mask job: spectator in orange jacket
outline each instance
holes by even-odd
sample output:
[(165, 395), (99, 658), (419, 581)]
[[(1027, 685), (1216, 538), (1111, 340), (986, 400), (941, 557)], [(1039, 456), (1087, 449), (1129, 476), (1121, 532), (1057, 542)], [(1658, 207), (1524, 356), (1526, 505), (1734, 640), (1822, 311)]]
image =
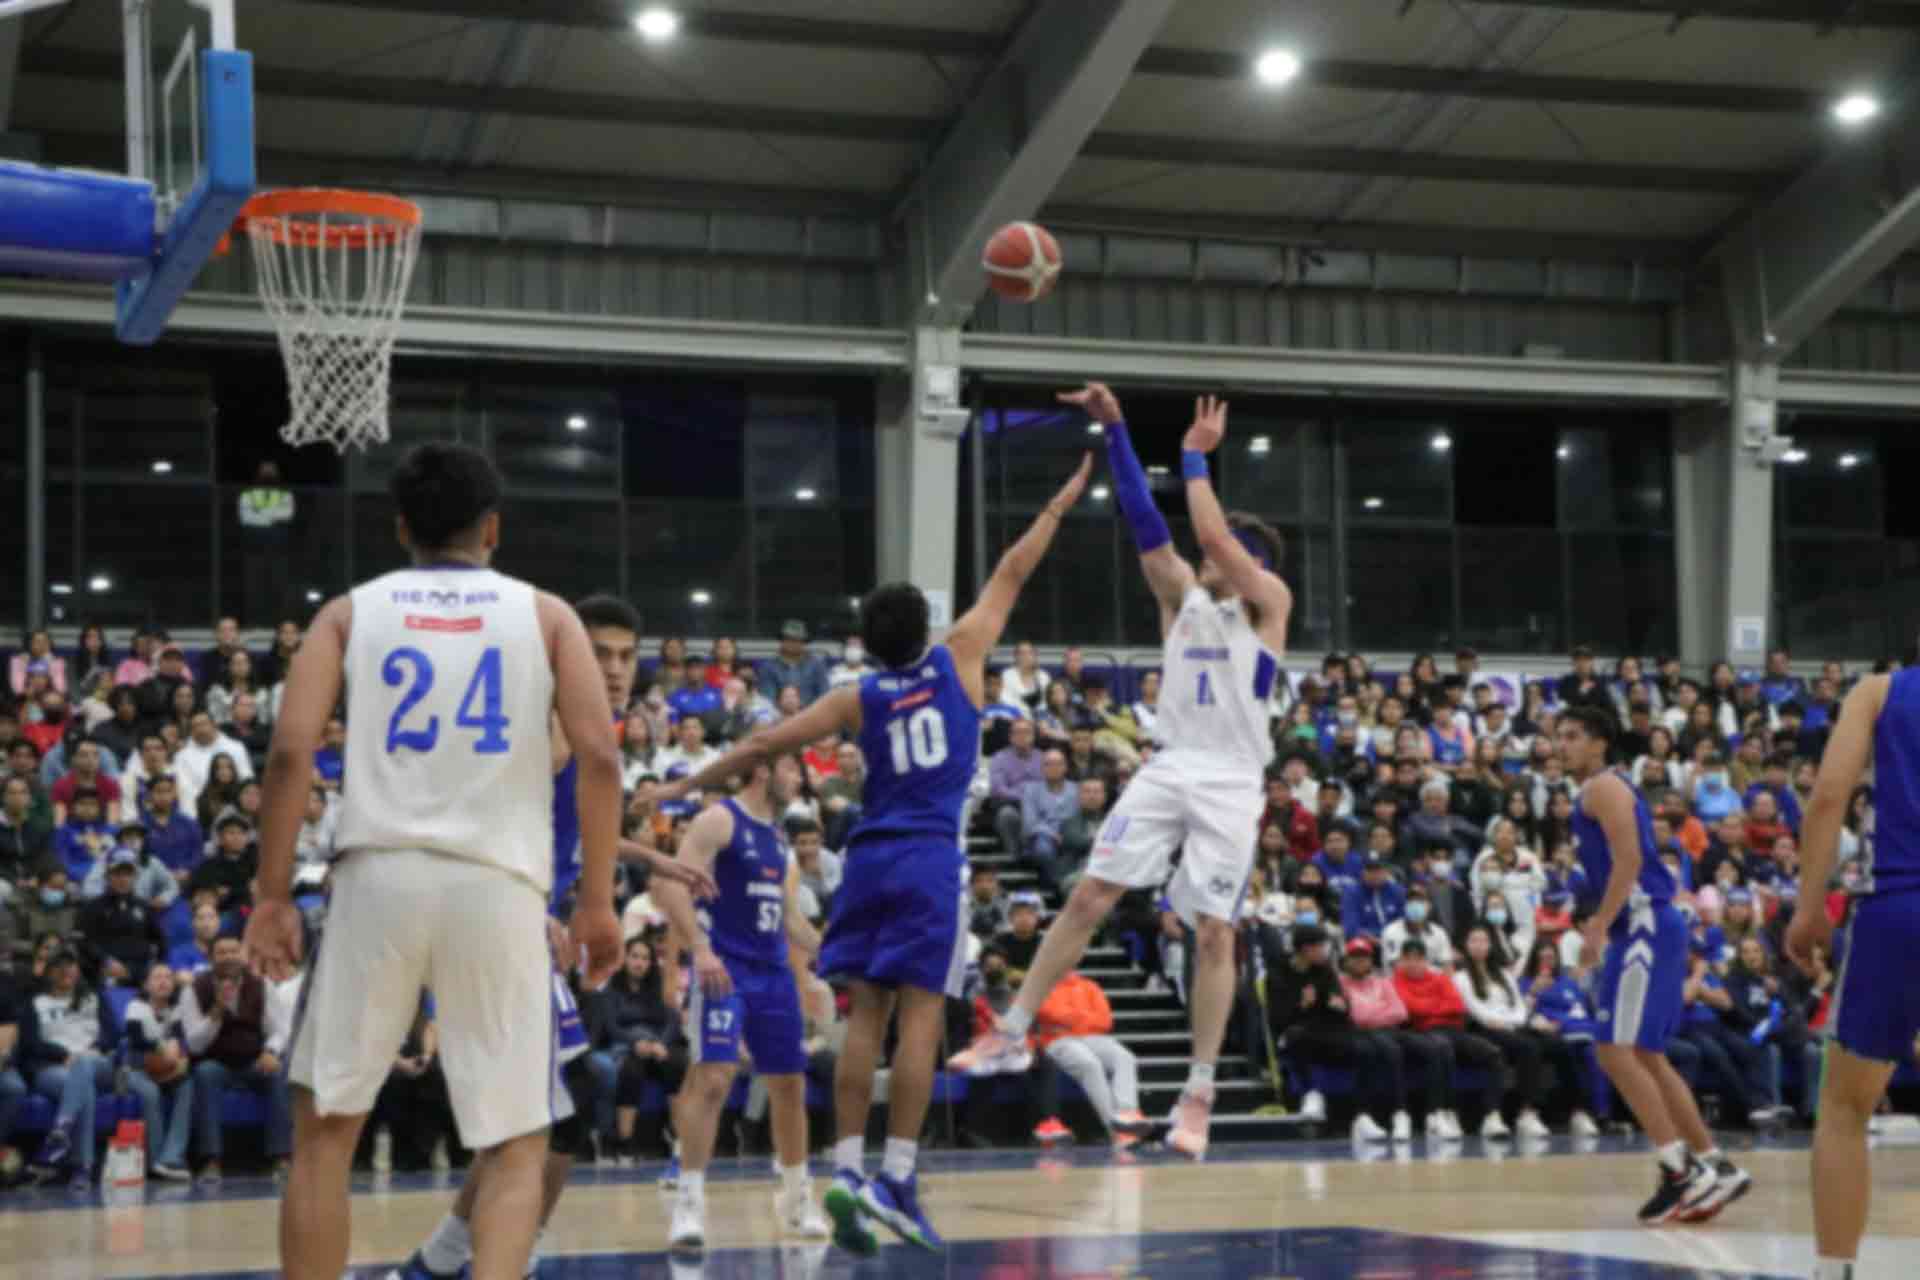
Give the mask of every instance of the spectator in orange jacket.
[[(1450, 1045), (1456, 1063), (1481, 1069), (1488, 1079), (1483, 1089), (1484, 1116), (1497, 1119), (1503, 1091), (1503, 1061), (1499, 1049), (1489, 1041), (1468, 1031), (1466, 1003), (1450, 975), (1430, 965), (1424, 946), (1409, 940), (1402, 950), (1393, 985), (1407, 1009), (1411, 1028)], [(1483, 1138), (1507, 1137), (1504, 1124), (1493, 1124), (1490, 1118), (1481, 1130)]]
[[(1109, 1035), (1113, 1025), (1112, 1010), (1103, 989), (1082, 974), (1070, 973), (1055, 986), (1036, 1012), (1029, 1042), (1080, 1086), (1118, 1151), (1128, 1149), (1153, 1128), (1139, 1109), (1137, 1063), (1132, 1052)], [(1062, 1136), (1067, 1132), (1056, 1116), (1048, 1116), (1037, 1131)]]

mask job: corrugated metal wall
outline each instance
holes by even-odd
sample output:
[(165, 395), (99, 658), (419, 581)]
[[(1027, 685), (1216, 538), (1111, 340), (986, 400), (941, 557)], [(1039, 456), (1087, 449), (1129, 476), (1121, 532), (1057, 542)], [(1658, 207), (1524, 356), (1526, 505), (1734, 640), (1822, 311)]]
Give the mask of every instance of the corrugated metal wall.
[[(1060, 237), (1068, 268), (1055, 295), (1033, 306), (984, 299), (973, 321), (984, 332), (1106, 340), (1499, 357), (1539, 352), (1568, 358), (1649, 362), (1714, 360), (1726, 344), (1714, 282), (1670, 265), (1356, 251), (1070, 230)], [(537, 312), (850, 327), (898, 327), (906, 321), (905, 299), (885, 231), (877, 222), (841, 216), (635, 208), (463, 197), (423, 199), (432, 232), (411, 294), (413, 304)], [(1920, 372), (1920, 272), (1905, 268), (1884, 274), (1792, 357), (1797, 366), (1864, 372)], [(199, 286), (212, 291), (249, 292), (250, 268), (242, 251), (210, 265)]]

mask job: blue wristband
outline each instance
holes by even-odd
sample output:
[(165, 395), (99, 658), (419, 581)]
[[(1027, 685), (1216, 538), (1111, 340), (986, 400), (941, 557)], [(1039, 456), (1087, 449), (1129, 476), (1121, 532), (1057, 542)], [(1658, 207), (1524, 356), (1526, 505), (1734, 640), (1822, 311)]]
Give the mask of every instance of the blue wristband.
[(1198, 450), (1184, 449), (1182, 453), (1182, 470), (1185, 480), (1210, 479), (1210, 473), (1206, 454)]

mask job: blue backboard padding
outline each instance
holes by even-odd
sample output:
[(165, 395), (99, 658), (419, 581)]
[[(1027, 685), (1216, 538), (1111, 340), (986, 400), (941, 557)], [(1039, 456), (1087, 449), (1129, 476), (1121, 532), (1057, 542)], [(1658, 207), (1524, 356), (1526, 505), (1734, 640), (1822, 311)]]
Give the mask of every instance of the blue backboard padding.
[(0, 271), (102, 280), (124, 279), (143, 270), (153, 253), (155, 201), (152, 184), (123, 177), (56, 170), (28, 164), (0, 162)]
[(164, 237), (150, 274), (119, 285), (117, 335), (123, 342), (143, 346), (158, 340), (172, 312), (255, 189), (255, 160), (252, 59), (246, 51), (207, 50), (200, 53), (205, 170), (182, 203)]

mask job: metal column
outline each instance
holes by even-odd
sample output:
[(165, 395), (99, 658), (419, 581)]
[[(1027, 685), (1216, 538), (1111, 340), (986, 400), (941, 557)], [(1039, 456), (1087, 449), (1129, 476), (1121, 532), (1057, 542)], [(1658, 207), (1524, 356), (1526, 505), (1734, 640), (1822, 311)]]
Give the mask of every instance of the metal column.
[(30, 335), (28, 342), (28, 363), (25, 392), (26, 434), (25, 511), (26, 515), (25, 614), (27, 629), (31, 631), (45, 626), (47, 588), (45, 570), (46, 548), (46, 429), (43, 357), (41, 343), (37, 335)]

